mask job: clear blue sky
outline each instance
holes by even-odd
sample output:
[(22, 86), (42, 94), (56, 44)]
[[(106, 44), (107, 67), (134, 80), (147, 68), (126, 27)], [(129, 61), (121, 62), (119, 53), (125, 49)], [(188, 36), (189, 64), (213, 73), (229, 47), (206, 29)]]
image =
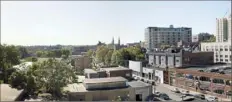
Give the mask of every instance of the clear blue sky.
[(115, 37), (115, 43), (120, 36), (121, 40), (121, 43), (128, 43), (142, 41), (144, 40), (144, 31), (147, 26), (168, 26), (172, 24), (176, 27), (192, 27), (193, 34), (196, 34), (200, 32), (204, 32), (215, 33), (216, 24), (216, 18), (223, 17), (227, 10), (231, 8), (231, 1), (165, 1), (1, 1), (1, 43), (24, 45), (52, 45), (56, 44), (71, 45), (85, 45), (96, 44), (99, 40), (103, 42), (110, 43), (113, 37)]

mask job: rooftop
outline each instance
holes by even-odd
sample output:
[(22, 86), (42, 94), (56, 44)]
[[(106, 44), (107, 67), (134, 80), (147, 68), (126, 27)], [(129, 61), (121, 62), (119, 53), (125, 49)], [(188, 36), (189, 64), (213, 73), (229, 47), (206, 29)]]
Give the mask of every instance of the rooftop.
[(86, 84), (95, 83), (104, 83), (117, 82), (125, 82), (128, 80), (122, 77), (108, 77), (106, 78), (100, 78), (88, 79), (84, 79), (83, 83), (88, 83)]
[(130, 81), (132, 82), (128, 82), (129, 86), (134, 87), (143, 87), (150, 86), (150, 85), (141, 81)]
[(132, 69), (121, 67), (111, 67), (109, 68), (100, 68), (100, 70), (109, 71), (113, 71), (126, 70), (130, 70)]
[(12, 88), (7, 84), (0, 84), (1, 88), (0, 90), (1, 92), (0, 91), (1, 95), (0, 101), (15, 101), (15, 99), (24, 91), (22, 90), (18, 90), (14, 88)]
[(96, 73), (98, 72), (92, 69), (84, 69), (84, 72), (87, 73)]

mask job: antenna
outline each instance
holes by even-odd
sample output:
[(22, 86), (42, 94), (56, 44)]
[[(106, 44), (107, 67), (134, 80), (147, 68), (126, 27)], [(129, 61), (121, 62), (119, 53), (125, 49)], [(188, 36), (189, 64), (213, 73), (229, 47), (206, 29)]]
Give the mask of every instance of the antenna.
[(223, 18), (225, 17), (229, 10), (229, 8), (224, 15)]

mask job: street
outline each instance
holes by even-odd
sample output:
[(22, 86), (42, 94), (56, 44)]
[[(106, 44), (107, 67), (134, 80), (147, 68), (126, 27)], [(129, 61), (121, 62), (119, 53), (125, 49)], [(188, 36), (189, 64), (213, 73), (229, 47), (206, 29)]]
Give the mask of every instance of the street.
[[(161, 84), (157, 86), (155, 86), (155, 90), (161, 93), (166, 93), (172, 100), (177, 101), (182, 101), (181, 94), (175, 93), (173, 92), (168, 88)], [(203, 100), (196, 98), (192, 101), (199, 102), (208, 102), (205, 100)]]

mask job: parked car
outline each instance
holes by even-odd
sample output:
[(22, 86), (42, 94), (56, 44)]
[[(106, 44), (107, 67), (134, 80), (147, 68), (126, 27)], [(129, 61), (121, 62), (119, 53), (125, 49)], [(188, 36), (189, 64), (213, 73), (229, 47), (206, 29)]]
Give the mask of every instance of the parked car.
[(180, 93), (180, 90), (177, 88), (175, 88), (172, 90), (171, 91), (176, 93)]
[(163, 93), (162, 92), (159, 96), (160, 98), (166, 100), (170, 100), (169, 96), (167, 94)]
[(194, 96), (195, 95), (189, 94), (185, 94), (181, 96), (182, 100), (185, 101), (191, 101), (195, 99)]
[(217, 102), (218, 100), (218, 98), (213, 96), (209, 96), (211, 97), (206, 97), (206, 100), (210, 102)]
[(203, 94), (198, 94), (193, 97), (198, 98), (204, 100), (205, 100), (205, 95)]

